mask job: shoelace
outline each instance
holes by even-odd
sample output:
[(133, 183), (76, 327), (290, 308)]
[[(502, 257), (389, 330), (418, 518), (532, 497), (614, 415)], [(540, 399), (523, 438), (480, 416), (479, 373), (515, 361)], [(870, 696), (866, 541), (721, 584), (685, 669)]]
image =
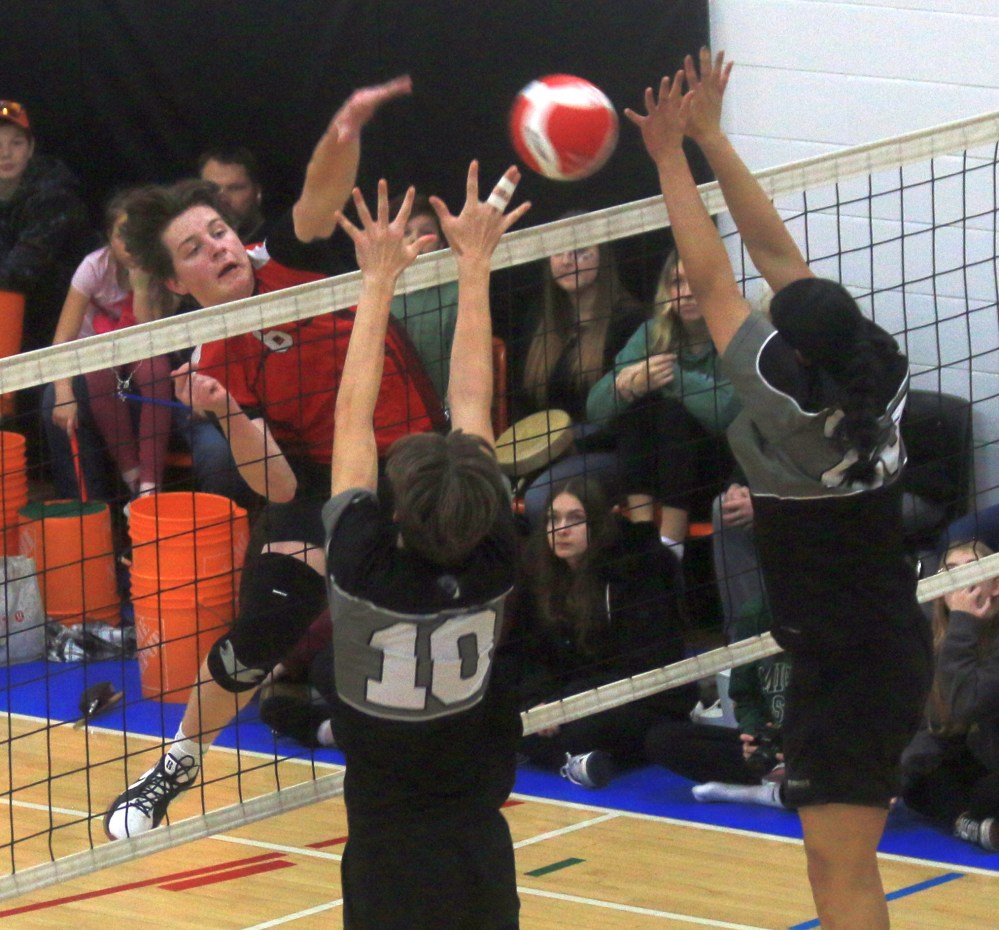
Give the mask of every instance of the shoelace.
[[(129, 805), (149, 817), (153, 816), (153, 808), (158, 800), (171, 797), (185, 787), (169, 777), (165, 771), (160, 770), (150, 778), (135, 797), (129, 801)], [(177, 764), (176, 774), (191, 775), (192, 767)]]

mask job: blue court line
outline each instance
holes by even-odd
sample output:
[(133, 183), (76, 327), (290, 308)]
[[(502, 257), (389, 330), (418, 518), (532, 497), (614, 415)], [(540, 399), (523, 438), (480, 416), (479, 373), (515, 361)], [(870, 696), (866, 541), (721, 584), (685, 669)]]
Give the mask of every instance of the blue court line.
[[(892, 901), (964, 877), (963, 873), (952, 872), (888, 893), (885, 901)], [(814, 919), (791, 926), (787, 930), (811, 930), (820, 926), (820, 920)]]

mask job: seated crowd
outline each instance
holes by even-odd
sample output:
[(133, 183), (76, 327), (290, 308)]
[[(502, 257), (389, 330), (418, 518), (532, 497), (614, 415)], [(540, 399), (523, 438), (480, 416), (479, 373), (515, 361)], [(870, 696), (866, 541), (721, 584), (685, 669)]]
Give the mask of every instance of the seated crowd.
[[(725, 642), (766, 633), (771, 619), (753, 542), (753, 503), (724, 438), (740, 406), (674, 251), (664, 258), (651, 305), (630, 294), (607, 244), (555, 254), (542, 266), (543, 298), (507, 373), (512, 420), (551, 410), (565, 411), (571, 422), (566, 443), (516, 475), (515, 506), (521, 513), (517, 582), (508, 606), (497, 670), (516, 679), (522, 711), (680, 660), (695, 647), (687, 605), (686, 543), (692, 523), (712, 523), (713, 565)], [(200, 673), (198, 699), (187, 708), (174, 743), (159, 765), (180, 791), (192, 784), (211, 741), (261, 686), (260, 715), (272, 729), (311, 747), (333, 745), (325, 687), (331, 631), (326, 602), (322, 505), (328, 498), (335, 406), (355, 316), (345, 310), (50, 384), (19, 402), (26, 433), (46, 436), (47, 454), (32, 440), (34, 466), (45, 461), (57, 497), (131, 498), (163, 490), (171, 446), (190, 451), (194, 488), (231, 497), (253, 511), (254, 525), (241, 596), (255, 611), (240, 610), (228, 652), (213, 648)], [(382, 103), (408, 91), (405, 80), (356, 93), (336, 115), (312, 154), (300, 197), (287, 216), (265, 217), (260, 171), (252, 153), (242, 148), (208, 148), (196, 162), (198, 179), (115, 192), (104, 209), (104, 245), (91, 234), (72, 175), (59, 161), (40, 154), (25, 107), (0, 100), (0, 288), (26, 295), (24, 350), (40, 348), (308, 282), (356, 268), (353, 245), (335, 223), (355, 184), (361, 130)], [(791, 664), (780, 654), (733, 670), (729, 688), (737, 726), (718, 726), (691, 718), (698, 687), (677, 688), (522, 737), (521, 758), (587, 787), (602, 787), (620, 768), (653, 762), (699, 783), (693, 795), (703, 801), (747, 801), (781, 807), (780, 725)], [(937, 668), (924, 726), (903, 756), (905, 805), (987, 849), (999, 849), (999, 590), (990, 580), (947, 595), (932, 605)], [(380, 466), (393, 442), (410, 433), (444, 432), (460, 289), (455, 282), (394, 297), (385, 336), (386, 359), (373, 419)], [(999, 508), (952, 523), (939, 544), (942, 572), (999, 550)], [(449, 246), (438, 211), (427, 197), (407, 199), (406, 239), (424, 253)], [(110, 835), (125, 836), (159, 824), (169, 799), (151, 813), (124, 794), (105, 825)], [(273, 623), (291, 611), (296, 623)]]

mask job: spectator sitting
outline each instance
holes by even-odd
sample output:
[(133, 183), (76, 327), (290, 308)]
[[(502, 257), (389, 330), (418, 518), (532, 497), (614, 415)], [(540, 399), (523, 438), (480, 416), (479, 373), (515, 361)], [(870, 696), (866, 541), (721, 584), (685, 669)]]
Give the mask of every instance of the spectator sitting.
[[(391, 303), (391, 315), (401, 323), (410, 337), (440, 398), (447, 397), (447, 375), (457, 313), (457, 280), (396, 296)], [(420, 248), (422, 254), (448, 247), (438, 219), (426, 196), (417, 194), (406, 227), (407, 241), (425, 238)], [(401, 204), (401, 198), (395, 198), (389, 207), (394, 214)]]
[(199, 177), (218, 186), (220, 203), (238, 236), (244, 244), (260, 243), (266, 239), (266, 225), (262, 209), (263, 190), (261, 184), (258, 160), (250, 150), (242, 146), (210, 148), (202, 153), (197, 163)]
[(660, 532), (664, 542), (681, 557), (691, 508), (709, 513), (710, 503), (734, 464), (723, 433), (740, 409), (730, 381), (722, 375), (719, 356), (712, 343), (676, 251), (666, 259), (658, 280), (655, 315), (637, 329), (616, 357), (613, 366), (590, 390), (585, 410), (591, 423), (614, 424), (622, 461), (623, 480), (630, 510), (640, 516), (656, 502), (661, 503)]
[[(924, 724), (903, 754), (903, 799), (909, 808), (953, 830), (955, 835), (991, 851), (999, 851), (999, 580), (993, 578), (944, 595), (934, 602), (933, 627), (936, 670)], [(981, 542), (956, 543), (946, 551), (940, 571), (945, 572), (992, 554), (992, 550)]]
[(515, 417), (521, 418), (528, 414), (549, 409), (562, 409), (572, 417), (574, 441), (571, 449), (532, 482), (525, 494), (525, 510), (533, 531), (543, 526), (545, 505), (553, 485), (578, 474), (598, 475), (614, 483), (618, 463), (613, 436), (603, 425), (587, 422), (586, 399), (590, 388), (612, 364), (615, 356), (647, 315), (647, 309), (626, 291), (619, 278), (612, 248), (608, 245), (595, 245), (553, 255), (544, 266), (544, 304), (524, 358), (520, 390), (514, 393)]
[[(22, 350), (27, 351), (51, 345), (62, 302), (74, 271), (82, 258), (95, 247), (97, 238), (90, 226), (87, 209), (79, 195), (77, 180), (62, 162), (49, 156), (35, 154), (36, 141), (26, 108), (16, 102), (0, 99), (0, 289), (23, 294), (25, 298)], [(17, 403), (19, 415), (37, 418), (43, 389), (39, 386), (19, 392)], [(22, 423), (21, 429), (29, 438), (29, 461), (35, 465), (42, 458), (34, 440), (40, 430), (28, 423)]]
[[(692, 791), (698, 801), (735, 801), (781, 807), (782, 755), (779, 751), (785, 694), (791, 671), (790, 660), (784, 652), (732, 669), (729, 689), (738, 725), (737, 729), (685, 720), (662, 722), (648, 732), (645, 749), (649, 760), (699, 784)], [(770, 629), (770, 614), (764, 598), (760, 597), (741, 606), (731, 631), (734, 640), (755, 636)]]
[[(107, 447), (131, 496), (156, 490), (161, 485), (172, 416), (166, 403), (171, 399), (170, 358), (159, 356), (133, 364), (89, 373), (77, 379), (60, 379), (54, 382), (54, 402), (46, 391), (46, 426), (50, 421), (59, 431), (48, 430), (58, 493), (63, 494), (74, 481), (66, 476), (66, 445), (61, 436), (78, 432), (80, 400), (89, 411), (94, 426)], [(87, 255), (74, 274), (53, 339), (54, 345), (119, 329), (172, 313), (178, 301), (165, 288), (153, 285), (130, 256), (122, 238), (130, 191), (114, 194), (105, 207), (105, 229), (109, 244)], [(111, 491), (94, 468), (95, 449), (87, 448), (80, 453), (90, 466), (85, 474), (90, 495)], [(119, 396), (122, 392), (138, 395), (150, 402), (141, 404), (136, 431), (132, 405)], [(99, 438), (83, 430), (81, 446), (90, 447)]]
[[(547, 533), (532, 536), (525, 554), (520, 602), (513, 614), (512, 645), (523, 663), (522, 705), (526, 708), (551, 701), (678, 661), (684, 656), (682, 611), (677, 595), (675, 559), (660, 543), (652, 523), (633, 523), (613, 513), (601, 482), (590, 476), (576, 476), (554, 486), (549, 504)], [(525, 737), (520, 749), (534, 763), (556, 769), (577, 784), (599, 788), (611, 778), (616, 765), (644, 762), (644, 744), (648, 730), (664, 719), (684, 717), (697, 700), (694, 686), (665, 692)]]

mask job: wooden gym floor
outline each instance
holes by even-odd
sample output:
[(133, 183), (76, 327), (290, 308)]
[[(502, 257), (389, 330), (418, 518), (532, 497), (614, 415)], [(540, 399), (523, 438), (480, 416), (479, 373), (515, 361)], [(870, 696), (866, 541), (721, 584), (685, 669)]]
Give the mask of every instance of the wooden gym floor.
[[(738, 805), (700, 805), (690, 799), (689, 783), (652, 768), (625, 774), (606, 789), (590, 792), (548, 773), (521, 769), (516, 792), (505, 810), (515, 840), (524, 930), (673, 930), (677, 928), (808, 928), (817, 926), (807, 884), (796, 819), (791, 813)], [(3, 928), (102, 930), (112, 921), (144, 928), (235, 930), (327, 930), (341, 926), (338, 863), (347, 828), (342, 801), (338, 798), (0, 902)], [(126, 697), (121, 707), (86, 729), (55, 722), (74, 719), (81, 669), (40, 665), (8, 668), (0, 741), (6, 757), (0, 764), (0, 840), (7, 873), (106, 842), (100, 820), (105, 805), (125, 784), (124, 754), (131, 779), (159, 758), (163, 734), (172, 735), (183, 706), (140, 700), (135, 671), (109, 662), (90, 666), (87, 683), (121, 674)], [(999, 858), (949, 838), (902, 810), (892, 814), (881, 865), (895, 929), (984, 930), (995, 926), (999, 883)], [(273, 763), (274, 738), (255, 720), (252, 706), (206, 759), (206, 787), (183, 794), (171, 808), (174, 822), (200, 812), (202, 804), (214, 809), (339, 769), (335, 751)]]

